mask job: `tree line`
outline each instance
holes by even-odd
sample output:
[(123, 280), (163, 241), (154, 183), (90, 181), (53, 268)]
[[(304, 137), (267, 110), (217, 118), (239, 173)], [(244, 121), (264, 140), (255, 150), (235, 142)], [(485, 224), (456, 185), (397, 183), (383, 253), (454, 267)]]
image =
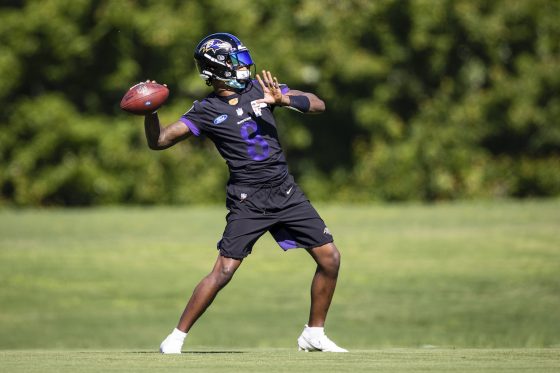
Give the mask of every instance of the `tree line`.
[(258, 70), (269, 69), (283, 82), (296, 89), (314, 92), (326, 102), (327, 114), (306, 116), (287, 110), (276, 110), (280, 134), (292, 173), (313, 200), (353, 202), (556, 196), (560, 193), (560, 2), (553, 0), (380, 0), (283, 0), (187, 1), (95, 0), (5, 0), (0, 3), (0, 129), (0, 205), (30, 206), (47, 205), (83, 206), (100, 204), (211, 203), (222, 201), (228, 170), (209, 140), (192, 139), (163, 152), (151, 152), (146, 145), (141, 118), (119, 111), (119, 101), (130, 85), (149, 78), (169, 84), (171, 98), (159, 112), (163, 123), (172, 123), (209, 91), (194, 66), (193, 51), (199, 40), (212, 32), (230, 32), (240, 37), (250, 50)]

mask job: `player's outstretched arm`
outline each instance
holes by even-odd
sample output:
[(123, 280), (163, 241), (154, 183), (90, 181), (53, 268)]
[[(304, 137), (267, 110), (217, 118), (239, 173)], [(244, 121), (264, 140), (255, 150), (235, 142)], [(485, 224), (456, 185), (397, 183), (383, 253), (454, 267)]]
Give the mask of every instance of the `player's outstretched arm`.
[(309, 108), (307, 113), (321, 113), (326, 110), (326, 106), (323, 100), (322, 101), (319, 97), (312, 93), (295, 90), (289, 90), (285, 96), (289, 96), (290, 102), (287, 106), (292, 107), (293, 102), (295, 101), (294, 97), (299, 96), (305, 96), (309, 101)]
[(282, 92), (280, 86), (276, 77), (273, 77), (270, 71), (262, 70), (262, 78), (258, 73), (256, 77), (264, 92), (264, 98), (257, 101), (269, 104), (281, 106), (285, 106), (303, 113), (322, 113), (326, 109), (324, 101), (314, 94), (297, 90), (291, 90), (284, 94)]
[(157, 113), (146, 114), (144, 121), (145, 133), (149, 148), (153, 150), (162, 150), (168, 148), (181, 141), (189, 137), (191, 133), (188, 127), (182, 121), (177, 121), (166, 127), (161, 127)]

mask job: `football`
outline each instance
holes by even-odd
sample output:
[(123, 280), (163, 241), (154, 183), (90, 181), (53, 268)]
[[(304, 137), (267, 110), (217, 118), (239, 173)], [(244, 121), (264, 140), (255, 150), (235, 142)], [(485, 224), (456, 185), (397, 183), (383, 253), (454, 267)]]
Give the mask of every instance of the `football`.
[(123, 97), (120, 103), (120, 108), (123, 110), (136, 115), (143, 115), (151, 113), (158, 109), (159, 107), (165, 103), (169, 95), (169, 89), (165, 86), (157, 83), (143, 82), (135, 85), (129, 89)]

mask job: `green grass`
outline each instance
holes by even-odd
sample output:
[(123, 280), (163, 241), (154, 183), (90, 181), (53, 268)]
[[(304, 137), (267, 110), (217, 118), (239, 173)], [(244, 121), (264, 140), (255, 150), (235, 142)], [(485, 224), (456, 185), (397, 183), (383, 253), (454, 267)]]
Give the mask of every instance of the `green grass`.
[(301, 370), (319, 364), (341, 364), (351, 370), (367, 367), (390, 371), (416, 371), (420, 370), (461, 371), (467, 361), (487, 372), (498, 366), (517, 368), (532, 364), (546, 372), (560, 352), (560, 200), (506, 201), (428, 205), (318, 206), (342, 253), (341, 275), (327, 324), (327, 334), (340, 345), (357, 352), (344, 357), (325, 357), (314, 354), (293, 354), (291, 350), (308, 316), (309, 284), (314, 271), (313, 261), (303, 250), (281, 251), (268, 235), (258, 242), (253, 252), (188, 337), (185, 349), (203, 352), (240, 350), (243, 354), (193, 354), (167, 359), (156, 354), (120, 352), (125, 351), (155, 351), (162, 338), (172, 329), (197, 281), (209, 271), (217, 255), (215, 245), (223, 229), (225, 209), (221, 207), (145, 208), (114, 208), (59, 210), (0, 210), (0, 350), (27, 350), (0, 352), (0, 371), (10, 371), (20, 364), (31, 367), (39, 360), (71, 370), (71, 364), (91, 363), (106, 370), (129, 366), (136, 370), (183, 366), (186, 362), (217, 370), (225, 362), (259, 371), (267, 361), (282, 361), (287, 370)]
[(7, 372), (38, 372), (42, 373), (57, 372), (121, 372), (125, 371), (144, 372), (176, 372), (193, 371), (216, 372), (336, 372), (376, 372), (380, 373), (417, 372), (445, 373), (454, 372), (528, 372), (533, 373), (556, 372), (560, 370), (560, 349), (500, 349), (478, 350), (469, 349), (443, 350), (401, 349), (363, 350), (342, 354), (299, 353), (292, 350), (280, 349), (247, 349), (227, 350), (206, 349), (193, 351), (177, 356), (160, 355), (151, 351), (87, 351), (83, 352), (65, 351), (0, 351), (0, 368)]

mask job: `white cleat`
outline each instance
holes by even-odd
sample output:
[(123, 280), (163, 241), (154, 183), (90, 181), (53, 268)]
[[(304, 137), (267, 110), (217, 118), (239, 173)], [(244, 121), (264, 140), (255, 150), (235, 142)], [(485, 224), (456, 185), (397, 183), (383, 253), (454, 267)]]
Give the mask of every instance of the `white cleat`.
[(174, 336), (170, 335), (161, 343), (159, 351), (164, 354), (181, 354), (182, 344), (183, 346), (183, 341), (173, 337)]
[(304, 330), (298, 339), (298, 351), (312, 352), (316, 351), (325, 352), (347, 352), (349, 351), (338, 346), (332, 341), (323, 333), (318, 336), (311, 336), (307, 329), (307, 324)]

